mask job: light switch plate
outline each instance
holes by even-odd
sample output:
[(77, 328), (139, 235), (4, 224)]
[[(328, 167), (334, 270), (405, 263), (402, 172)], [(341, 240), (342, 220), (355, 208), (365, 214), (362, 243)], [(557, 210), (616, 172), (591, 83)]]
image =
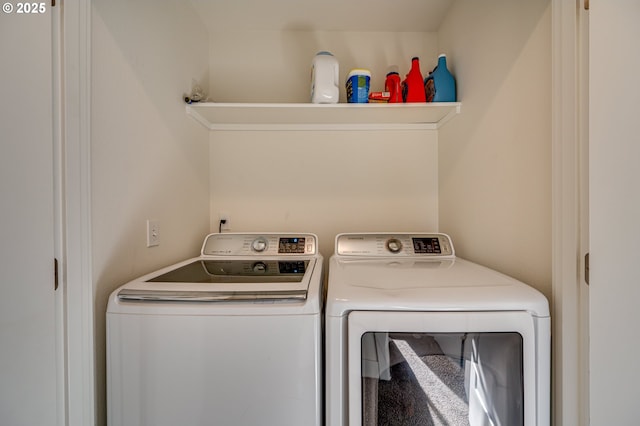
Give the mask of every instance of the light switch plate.
[(158, 246), (160, 242), (160, 235), (159, 233), (160, 229), (159, 222), (155, 220), (147, 220), (147, 247)]

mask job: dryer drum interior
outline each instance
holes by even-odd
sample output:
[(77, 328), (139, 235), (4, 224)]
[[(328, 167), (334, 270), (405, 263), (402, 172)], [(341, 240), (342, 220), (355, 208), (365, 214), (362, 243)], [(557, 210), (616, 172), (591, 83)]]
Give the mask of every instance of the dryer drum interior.
[(522, 352), (523, 343), (521, 334), (513, 332), (487, 333), (454, 333), (366, 332), (361, 339), (362, 381), (362, 422), (364, 426), (381, 425), (470, 425), (501, 424), (517, 426), (524, 424), (524, 401)]
[(527, 312), (432, 312), (354, 311), (349, 314), (348, 334), (349, 372), (349, 400), (360, 403), (349, 404), (350, 424), (375, 425), (520, 426), (532, 423), (536, 401), (536, 326)]

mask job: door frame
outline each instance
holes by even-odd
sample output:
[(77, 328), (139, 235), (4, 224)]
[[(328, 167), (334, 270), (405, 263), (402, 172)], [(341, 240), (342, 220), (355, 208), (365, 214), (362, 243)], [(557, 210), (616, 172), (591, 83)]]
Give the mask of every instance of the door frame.
[(67, 426), (95, 425), (97, 421), (96, 415), (94, 317), (94, 293), (91, 263), (91, 200), (90, 115), (91, 99), (90, 95), (91, 77), (91, 0), (66, 1), (61, 5), (63, 25), (61, 29), (62, 49), (61, 55), (62, 67), (62, 94), (64, 101), (60, 104), (63, 146), (62, 150), (61, 203), (62, 216), (60, 221), (62, 248), (62, 275), (65, 291), (63, 322), (65, 331), (64, 350), (66, 355), (64, 360)]
[(551, 0), (552, 12), (552, 190), (552, 301), (553, 392), (552, 420), (555, 425), (571, 424), (588, 425), (588, 325), (584, 319), (586, 306), (581, 293), (584, 278), (581, 242), (585, 237), (581, 233), (581, 223), (587, 219), (580, 207), (583, 202), (584, 183), (581, 179), (585, 170), (581, 169), (581, 155), (586, 144), (587, 135), (581, 132), (582, 127), (581, 112), (586, 104), (581, 89), (580, 25), (579, 20), (583, 0)]
[[(576, 8), (580, 7), (581, 0), (551, 0), (552, 30), (552, 136), (552, 255), (553, 385), (552, 419), (554, 424), (584, 424), (584, 413), (589, 411), (580, 389), (589, 383), (579, 361), (585, 352), (581, 351), (585, 330), (580, 327), (580, 286), (579, 231), (580, 217), (579, 202), (580, 188), (578, 164), (580, 156), (580, 143), (578, 130), (580, 103), (578, 82), (578, 26)], [(91, 20), (92, 0), (63, 2), (63, 75), (64, 171), (64, 249), (63, 276), (66, 287), (66, 382), (68, 426), (96, 424), (95, 397), (94, 294), (91, 265), (91, 193), (90, 152)]]

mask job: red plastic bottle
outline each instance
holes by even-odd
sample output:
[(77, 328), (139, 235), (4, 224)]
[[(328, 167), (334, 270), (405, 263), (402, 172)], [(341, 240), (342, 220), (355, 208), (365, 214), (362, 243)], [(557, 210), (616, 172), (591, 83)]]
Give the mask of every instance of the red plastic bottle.
[(385, 81), (385, 92), (389, 92), (389, 103), (402, 103), (403, 101), (401, 82), (399, 74), (396, 71), (392, 71), (387, 74)]
[(403, 82), (404, 102), (426, 102), (426, 97), (423, 79), (420, 69), (419, 61), (419, 57), (413, 57), (411, 68)]

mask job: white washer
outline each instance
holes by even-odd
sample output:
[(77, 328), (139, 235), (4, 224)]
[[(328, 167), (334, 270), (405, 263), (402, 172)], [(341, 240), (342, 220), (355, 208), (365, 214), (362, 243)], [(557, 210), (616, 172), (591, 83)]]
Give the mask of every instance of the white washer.
[(200, 256), (162, 269), (125, 284), (110, 295), (107, 311), (107, 410), (109, 426), (240, 425), (321, 425), (322, 417), (322, 258), (318, 251), (317, 237), (312, 234), (230, 234), (210, 234), (205, 240)]
[(335, 253), (330, 260), (326, 314), (326, 396), (327, 426), (392, 424), (405, 425), (465, 425), (542, 426), (550, 424), (550, 322), (548, 302), (541, 293), (529, 286), (495, 271), (456, 257), (451, 239), (446, 234), (341, 234), (336, 237)]

